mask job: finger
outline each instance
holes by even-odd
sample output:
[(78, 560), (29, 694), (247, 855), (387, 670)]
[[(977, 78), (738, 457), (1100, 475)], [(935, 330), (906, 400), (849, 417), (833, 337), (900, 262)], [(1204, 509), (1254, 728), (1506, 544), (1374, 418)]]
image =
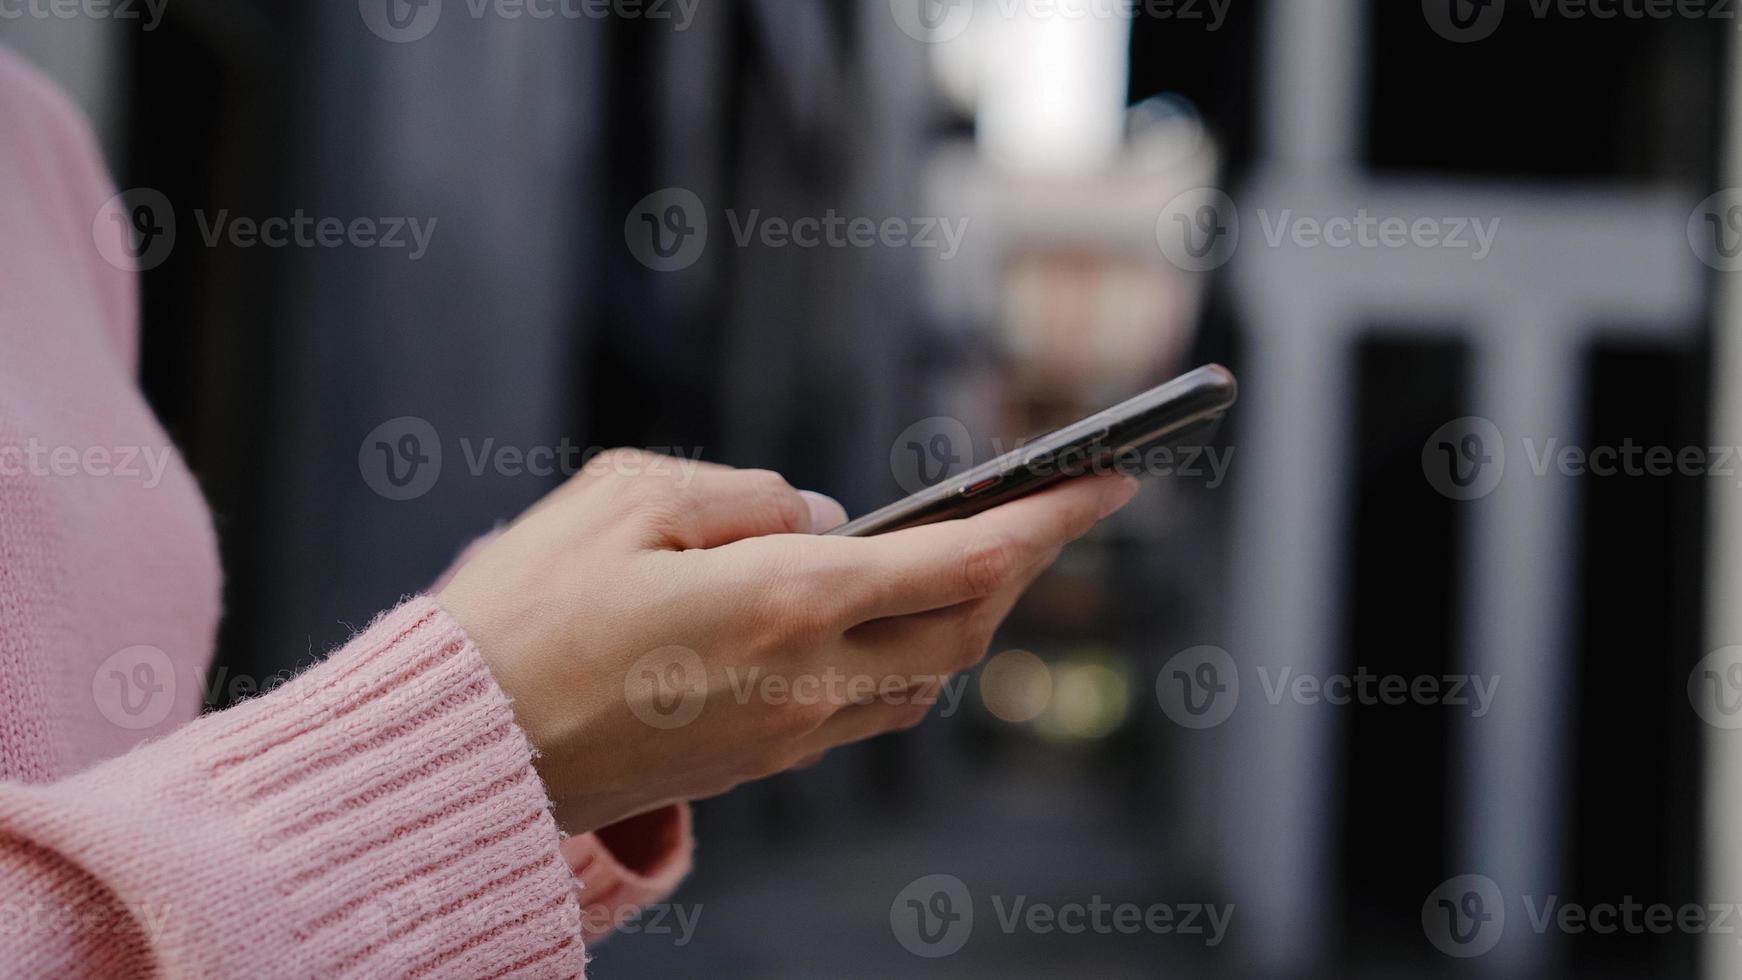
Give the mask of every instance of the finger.
[(695, 473), (728, 472), (732, 469), (721, 464), (688, 458), (676, 459), (640, 449), (618, 448), (595, 455), (585, 461), (577, 472), (523, 512), (517, 522), (573, 495), (590, 485), (609, 476), (635, 477), (646, 476), (667, 476), (681, 472), (683, 467)]
[(701, 542), (694, 547), (711, 548), (747, 538), (786, 533), (809, 533), (813, 527), (813, 504), (777, 472), (754, 469), (705, 474), (697, 481), (694, 495), (694, 526)]
[(895, 731), (911, 729), (924, 721), (936, 703), (935, 687), (922, 691), (916, 691), (899, 700), (881, 700), (868, 705), (847, 707), (833, 715), (803, 740), (807, 756)]
[[(863, 539), (820, 535), (763, 537), (738, 541), (707, 555), (718, 573), (735, 582), (756, 581), (765, 600), (747, 605), (736, 599), (724, 614), (740, 608), (754, 618), (765, 619), (771, 606), (779, 616), (802, 615), (810, 632), (846, 629), (872, 620), (950, 607), (989, 595), (1025, 575), (1032, 566), (1050, 561), (1061, 546), (1128, 501), (1137, 484), (1126, 475), (1078, 479), (971, 517)], [(739, 596), (739, 591), (727, 590), (722, 597)]]
[(657, 541), (682, 549), (709, 549), (745, 539), (774, 534), (808, 533), (812, 527), (813, 504), (778, 474), (770, 471), (721, 468), (695, 471), (691, 479), (658, 486), (625, 488), (628, 495), (651, 494), (649, 498), (635, 502), (653, 517), (648, 530)]
[(801, 494), (809, 505), (811, 520), (810, 528), (813, 533), (822, 533), (847, 522), (847, 514), (841, 504), (832, 498), (820, 493), (802, 489)]
[(1052, 557), (1061, 546), (1084, 535), (1096, 522), (1124, 506), (1136, 492), (1137, 482), (1126, 475), (1074, 480), (968, 518), (927, 525), (863, 539), (820, 537), (817, 552), (825, 566), (819, 573), (834, 575), (855, 622), (939, 609), (991, 595)]
[(565, 488), (611, 477), (636, 478), (646, 476), (677, 478), (704, 473), (731, 473), (736, 469), (723, 464), (705, 461), (682, 453), (671, 455), (635, 448), (615, 448), (594, 455), (583, 463), (578, 473), (564, 484)]
[(999, 628), (1026, 590), (1051, 564), (1058, 552), (1055, 548), (1051, 556), (1022, 573), (1012, 583), (989, 596), (950, 607), (872, 621), (857, 626), (845, 635), (851, 647), (848, 659), (852, 669), (867, 672), (877, 671), (911, 677), (958, 673), (974, 666), (984, 658)]
[(838, 502), (823, 494), (808, 490), (797, 491), (779, 474), (768, 471), (721, 468), (704, 473), (698, 480), (694, 499), (696, 528), (701, 543), (689, 547), (712, 548), (746, 538), (781, 533), (819, 533), (845, 522), (845, 510)]

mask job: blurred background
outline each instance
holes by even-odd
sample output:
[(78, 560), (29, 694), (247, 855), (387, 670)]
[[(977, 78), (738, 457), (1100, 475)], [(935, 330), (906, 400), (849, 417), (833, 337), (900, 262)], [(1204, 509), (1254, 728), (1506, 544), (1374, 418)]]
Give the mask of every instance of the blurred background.
[[(778, 470), (862, 513), (1048, 427), (1214, 359), (1240, 375), (1243, 396), (1202, 467), (1178, 467), (1035, 585), (957, 707), (906, 733), (698, 806), (698, 872), (673, 900), (694, 932), (647, 925), (596, 950), (596, 976), (1742, 976), (1742, 754), (1728, 725), (1742, 689), (1742, 621), (1729, 613), (1742, 550), (1732, 378), (1742, 377), (1733, 271), (1742, 266), (1737, 19), (1727, 4), (1306, 0), (936, 0), (635, 2), (387, 0), (296, 6), (251, 0), (0, 4), (0, 40), (59, 79), (92, 116), (117, 179), (172, 244), (142, 251), (144, 387), (216, 509), (228, 578), (219, 674), (260, 678), (307, 663), (559, 482), (494, 452), (635, 445)], [(269, 246), (224, 232), (228, 222), (300, 216), (422, 227), (426, 242)], [(1168, 908), (1172, 927), (1052, 929), (1009, 911), (1026, 906)], [(1632, 446), (1694, 451), (1669, 471), (1601, 474), (1565, 461)], [(1331, 702), (1310, 692), (1366, 675), (1401, 678), (1412, 694)], [(410, 432), (442, 462), (406, 484), (394, 454)], [(1189, 908), (1233, 906), (1221, 935), (1187, 930)]]

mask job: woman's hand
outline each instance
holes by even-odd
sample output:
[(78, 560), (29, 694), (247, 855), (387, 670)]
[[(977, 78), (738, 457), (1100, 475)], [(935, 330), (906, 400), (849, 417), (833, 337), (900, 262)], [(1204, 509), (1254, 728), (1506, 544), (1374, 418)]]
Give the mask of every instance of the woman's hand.
[(1018, 596), (1067, 544), (1131, 499), (1137, 484), (1127, 476), (1077, 480), (973, 517), (861, 539), (814, 536), (846, 518), (839, 505), (819, 495), (798, 493), (775, 473), (687, 463), (627, 450), (603, 456), (535, 507), (463, 567), (437, 599), (476, 641), (539, 755), (535, 762), (567, 831), (584, 832), (675, 801), (706, 797), (813, 760), (832, 747), (919, 723), (945, 678), (978, 662)]

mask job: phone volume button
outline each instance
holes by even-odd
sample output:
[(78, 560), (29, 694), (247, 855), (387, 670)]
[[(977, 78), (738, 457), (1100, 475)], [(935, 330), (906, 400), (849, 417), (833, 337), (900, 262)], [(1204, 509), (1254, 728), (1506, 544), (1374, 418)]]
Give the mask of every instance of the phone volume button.
[(983, 492), (998, 484), (1002, 480), (1000, 476), (995, 475), (981, 480), (975, 483), (961, 487), (958, 492), (962, 497), (971, 497)]

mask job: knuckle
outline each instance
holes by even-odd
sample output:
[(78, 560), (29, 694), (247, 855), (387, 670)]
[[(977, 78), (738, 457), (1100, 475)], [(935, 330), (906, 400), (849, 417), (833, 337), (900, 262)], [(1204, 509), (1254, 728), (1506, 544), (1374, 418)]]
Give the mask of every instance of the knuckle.
[(800, 494), (777, 475), (770, 474), (773, 478), (772, 482), (766, 481), (757, 489), (756, 512), (763, 526), (796, 532), (809, 529), (809, 508)]
[(787, 480), (778, 472), (765, 469), (747, 469), (736, 471), (744, 478), (752, 482), (756, 489), (770, 493), (796, 492)]
[(960, 573), (964, 591), (971, 596), (984, 596), (996, 590), (1014, 574), (1018, 564), (1018, 550), (1013, 540), (1005, 534), (994, 534), (975, 540), (965, 547), (961, 560)]
[(611, 499), (620, 506), (631, 509), (658, 493), (667, 482), (651, 475), (640, 461), (647, 455), (638, 450), (628, 449), (612, 449), (600, 454), (587, 464), (580, 478), (609, 494)]
[(631, 493), (628, 487), (624, 487), (624, 496), (628, 497), (627, 503), (634, 520), (643, 526), (651, 535), (662, 539), (681, 540), (689, 524), (693, 508), (689, 492), (660, 480), (639, 480)]
[(596, 456), (593, 462), (593, 474), (601, 478), (624, 478), (627, 474), (640, 472), (643, 467), (643, 461), (648, 454), (641, 450), (628, 447), (617, 447), (605, 451)]
[(760, 576), (762, 587), (758, 592), (756, 617), (768, 633), (775, 645), (783, 647), (810, 647), (822, 641), (831, 629), (834, 618), (834, 606), (828, 594), (814, 578), (806, 573), (802, 547), (782, 548), (775, 550), (764, 564)]

